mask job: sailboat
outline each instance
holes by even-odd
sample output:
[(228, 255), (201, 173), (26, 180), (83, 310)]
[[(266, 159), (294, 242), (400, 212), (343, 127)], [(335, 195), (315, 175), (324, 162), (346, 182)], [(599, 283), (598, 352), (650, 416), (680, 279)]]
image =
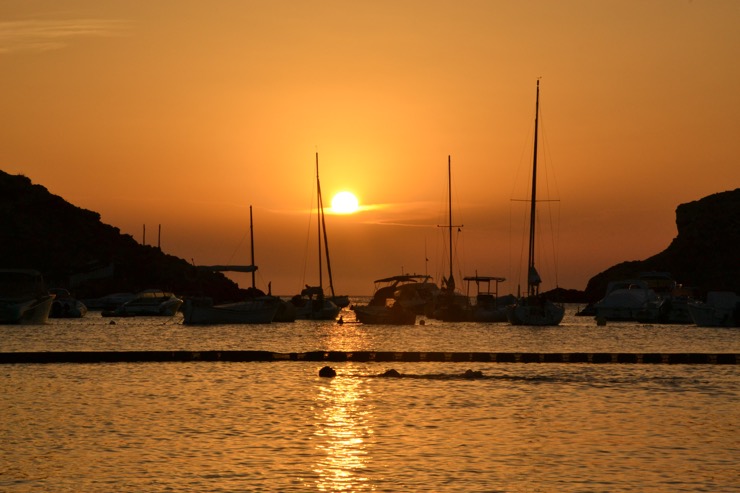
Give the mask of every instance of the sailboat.
[[(271, 284), (268, 282), (268, 293), (266, 294), (256, 287), (255, 271), (251, 271), (251, 288), (248, 289), (248, 293), (254, 302), (260, 302), (266, 305), (277, 305), (277, 310), (272, 322), (292, 322), (296, 320), (296, 310), (293, 304), (286, 301), (277, 296), (273, 296), (271, 292)], [(255, 265), (254, 242), (254, 232), (252, 212), (252, 207), (250, 204), (250, 239), (251, 265)]]
[(267, 294), (256, 288), (255, 274), (257, 267), (254, 262), (254, 243), (252, 213), (252, 207), (250, 206), (251, 265), (245, 266), (211, 266), (206, 268), (214, 271), (229, 272), (242, 272), (251, 273), (252, 286), (248, 290), (248, 297), (245, 301), (214, 305), (210, 299), (201, 299), (187, 300), (183, 308), (184, 323), (190, 325), (235, 324), (261, 324), (274, 322), (286, 322), (295, 320), (295, 309), (293, 305), (277, 297)]
[[(327, 267), (330, 274), (330, 286), (332, 294), (335, 298), (330, 265), (322, 198), (320, 186), (318, 162), (318, 153), (316, 153), (317, 210), (318, 214), (318, 259), (319, 281), (318, 287), (306, 285), (299, 295), (295, 295), (291, 300), (297, 311), (296, 318), (301, 319), (326, 320), (332, 320), (337, 317), (341, 309), (332, 299), (325, 297), (323, 287), (322, 249), (326, 251)], [(349, 300), (346, 296), (346, 304), (349, 305)], [(324, 240), (322, 244), (322, 231)]]
[[(349, 306), (349, 295), (337, 295), (335, 292), (331, 267), (327, 231), (325, 220), (325, 215), (324, 210), (318, 170), (318, 153), (316, 153), (316, 168), (317, 190), (319, 209), (321, 230), (323, 230), (324, 247), (326, 258), (327, 269), (329, 284), (329, 288), (332, 295), (327, 298), (340, 308), (340, 309)], [(320, 250), (320, 240), (319, 242), (319, 252)]]
[(448, 155), (448, 225), (443, 227), (448, 228), (449, 248), (449, 276), (445, 279), (443, 276), (442, 285), (436, 299), (435, 306), (433, 311), (432, 318), (444, 321), (457, 322), (470, 320), (471, 312), (470, 300), (467, 296), (456, 291), (455, 281), (453, 271), (453, 250), (452, 231), (455, 227), (459, 228), (462, 226), (453, 226), (452, 218), (451, 158)]
[(513, 325), (548, 326), (560, 324), (564, 315), (564, 305), (554, 303), (543, 298), (539, 293), (539, 286), (542, 281), (540, 276), (535, 267), (535, 229), (537, 178), (538, 121), (539, 113), (539, 79), (537, 83), (534, 140), (534, 148), (530, 210), (529, 249), (528, 260), (527, 295), (518, 299), (516, 303), (507, 307), (507, 320)]

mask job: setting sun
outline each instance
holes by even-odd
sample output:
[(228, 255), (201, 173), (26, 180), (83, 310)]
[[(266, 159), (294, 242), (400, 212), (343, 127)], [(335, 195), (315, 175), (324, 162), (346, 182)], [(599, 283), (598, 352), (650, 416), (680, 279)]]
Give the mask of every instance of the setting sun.
[(350, 214), (359, 210), (359, 202), (355, 195), (347, 191), (343, 191), (336, 194), (333, 198), (331, 204), (332, 208), (332, 212), (340, 214)]

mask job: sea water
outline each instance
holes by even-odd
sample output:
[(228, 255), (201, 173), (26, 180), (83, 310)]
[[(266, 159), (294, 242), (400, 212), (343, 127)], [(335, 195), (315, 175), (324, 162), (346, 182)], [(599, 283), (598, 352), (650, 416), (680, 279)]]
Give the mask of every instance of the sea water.
[[(246, 363), (224, 362), (1, 365), (0, 379), (0, 492), (79, 492), (412, 491), (491, 492), (740, 491), (739, 368), (733, 365), (425, 363), (329, 363), (338, 373), (332, 380), (317, 376), (322, 362), (287, 361)], [(307, 321), (270, 325), (185, 327), (181, 317), (108, 319), (93, 311), (81, 320), (52, 320), (44, 326), (0, 326), (0, 351), (253, 350), (296, 352), (319, 350), (354, 351), (547, 352), (657, 352), (740, 353), (740, 333), (735, 329), (709, 329), (692, 326), (613, 323), (598, 327), (591, 318), (577, 318), (571, 305), (561, 326), (550, 328), (515, 327), (505, 324), (447, 323), (431, 320), (416, 326), (366, 326), (354, 323), (351, 311), (342, 312), (346, 323)], [(482, 379), (462, 378), (467, 369), (482, 372)], [(403, 378), (378, 377), (393, 367)]]

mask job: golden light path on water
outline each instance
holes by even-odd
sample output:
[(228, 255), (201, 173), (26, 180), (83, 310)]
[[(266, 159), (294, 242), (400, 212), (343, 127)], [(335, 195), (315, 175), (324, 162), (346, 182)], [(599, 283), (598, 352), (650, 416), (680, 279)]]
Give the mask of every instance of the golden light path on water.
[(350, 378), (328, 380), (321, 388), (316, 398), (315, 410), (317, 427), (315, 433), (317, 441), (316, 449), (320, 458), (315, 470), (318, 477), (316, 487), (321, 491), (356, 491), (370, 480), (364, 473), (369, 456), (368, 443), (373, 434), (371, 424), (372, 406), (368, 404), (367, 396), (369, 389), (361, 379)]

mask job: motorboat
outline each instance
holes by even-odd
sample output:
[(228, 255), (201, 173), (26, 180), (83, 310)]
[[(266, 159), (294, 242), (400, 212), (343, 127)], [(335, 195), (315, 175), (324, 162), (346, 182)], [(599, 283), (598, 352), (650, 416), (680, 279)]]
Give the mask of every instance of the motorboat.
[(54, 298), (47, 290), (41, 273), (31, 269), (0, 269), (0, 324), (44, 325), (48, 320)]
[(51, 311), (49, 316), (52, 318), (79, 318), (83, 317), (87, 314), (88, 310), (87, 306), (79, 300), (73, 297), (67, 289), (61, 288), (50, 288), (50, 293), (55, 295), (55, 299), (52, 303)]
[(211, 299), (187, 299), (183, 306), (184, 324), (193, 325), (238, 324), (268, 324), (272, 322), (278, 310), (279, 305), (274, 299), (252, 300), (225, 304), (213, 305)]
[(537, 189), (536, 183), (537, 175), (538, 139), (539, 101), (539, 79), (537, 83), (534, 134), (534, 144), (530, 206), (529, 223), (529, 246), (527, 280), (527, 295), (522, 297), (513, 304), (507, 307), (507, 320), (513, 325), (546, 326), (558, 326), (564, 317), (565, 310), (562, 304), (552, 302), (539, 293), (539, 287), (542, 280), (535, 266), (535, 235), (536, 209), (537, 201), (536, 197)]
[(371, 325), (415, 325), (417, 314), (404, 307), (392, 298), (386, 299), (382, 305), (377, 303), (375, 298), (366, 305), (353, 305), (351, 309), (355, 312), (357, 321), (364, 324)]
[(613, 321), (632, 321), (636, 320), (639, 313), (647, 303), (660, 301), (657, 293), (648, 285), (647, 281), (638, 278), (608, 282), (607, 289), (604, 298), (594, 304), (595, 318)]
[(396, 303), (418, 315), (426, 315), (433, 307), (434, 301), (439, 292), (439, 287), (432, 281), (432, 277), (428, 275), (414, 274), (403, 274), (375, 280), (374, 283), (376, 287), (376, 293), (380, 292), (387, 297), (389, 297), (380, 290), (391, 293)]
[(706, 302), (694, 301), (688, 304), (688, 309), (693, 321), (697, 326), (704, 327), (740, 327), (740, 296), (733, 292), (729, 291), (711, 291), (707, 293)]
[(354, 311), (358, 321), (364, 324), (415, 325), (417, 315), (415, 299), (421, 299), (420, 293), (413, 288), (425, 285), (423, 281), (419, 284), (418, 280), (426, 281), (430, 276), (408, 275), (402, 275), (375, 280), (376, 290), (368, 305), (354, 305), (350, 308)]
[(150, 289), (138, 292), (135, 298), (121, 305), (117, 308), (111, 311), (103, 311), (102, 316), (174, 316), (182, 305), (184, 301), (172, 293), (158, 289)]
[[(476, 275), (474, 276), (468, 276), (463, 279), (467, 283), (468, 289), (468, 296), (470, 296), (469, 292), (471, 283), (475, 283), (476, 287), (476, 291), (475, 302), (472, 306), (471, 320), (479, 322), (504, 322), (508, 321), (506, 313), (508, 305), (516, 302), (516, 298), (510, 294), (503, 297), (499, 297), (498, 290), (498, 284), (505, 281), (505, 277), (483, 276)], [(491, 283), (495, 283), (492, 291), (491, 287)]]
[(638, 321), (644, 323), (691, 323), (688, 307), (688, 290), (678, 285), (667, 272), (651, 272), (640, 273), (636, 278), (614, 281), (608, 283), (605, 297), (594, 304), (595, 317), (602, 320), (621, 321)]

